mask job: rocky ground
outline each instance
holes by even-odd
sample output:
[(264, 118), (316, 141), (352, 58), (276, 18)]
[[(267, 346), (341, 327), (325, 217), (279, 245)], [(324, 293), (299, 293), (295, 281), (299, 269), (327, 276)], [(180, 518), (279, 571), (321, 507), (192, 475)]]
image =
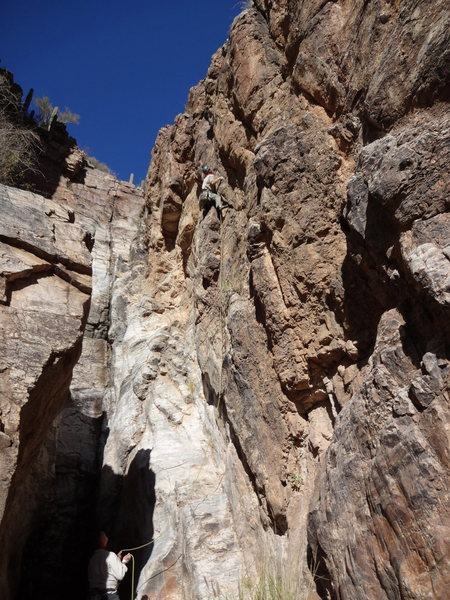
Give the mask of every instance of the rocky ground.
[[(255, 582), (269, 566), (295, 585), (294, 597), (340, 600), (442, 600), (449, 583), (448, 469), (449, 465), (449, 203), (448, 11), (443, 0), (428, 3), (343, 0), (302, 2), (257, 0), (235, 20), (225, 45), (215, 54), (205, 80), (190, 91), (185, 113), (159, 134), (143, 192), (83, 164), (82, 158), (70, 154), (49, 199), (7, 187), (0, 187), (3, 296), (2, 311), (1, 492), (4, 515), (0, 526), (2, 598), (58, 598), (60, 588), (71, 581), (68, 598), (80, 597), (94, 528), (105, 527), (117, 549), (151, 543), (136, 552), (136, 598), (187, 599), (233, 598), (246, 579)], [(207, 163), (225, 178), (220, 191), (232, 206), (219, 216), (213, 208), (204, 216), (198, 208), (200, 165)]]

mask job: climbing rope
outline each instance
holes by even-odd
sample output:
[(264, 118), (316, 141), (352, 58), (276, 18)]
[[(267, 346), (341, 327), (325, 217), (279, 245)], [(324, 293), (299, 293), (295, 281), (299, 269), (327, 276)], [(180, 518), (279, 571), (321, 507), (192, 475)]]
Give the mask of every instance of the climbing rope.
[[(149, 546), (155, 542), (160, 536), (158, 535), (153, 537), (150, 541), (136, 547), (128, 548), (121, 549), (118, 554), (123, 553), (130, 553), (144, 548)], [(135, 560), (133, 554), (131, 554), (131, 593), (130, 600), (134, 600), (134, 592), (135, 570)], [(195, 518), (195, 512), (202, 502), (209, 496), (209, 492), (200, 499), (194, 507), (192, 513)], [(214, 492), (218, 489), (221, 484), (224, 477), (224, 473), (219, 480)], [(194, 481), (198, 480), (199, 476), (205, 465), (203, 465), (199, 470), (196, 477)], [(182, 553), (177, 559), (182, 556)], [(174, 565), (172, 565), (168, 568), (170, 568)]]
[(220, 336), (220, 355), (219, 378), (219, 390), (216, 408), (216, 410), (219, 410), (222, 398), (223, 376), (224, 346), (224, 333), (225, 321), (223, 297), (223, 219), (223, 213), (220, 209), (220, 254), (219, 277), (218, 283), (219, 301), (219, 314)]
[[(219, 271), (218, 290), (219, 294), (220, 350), (219, 388), (217, 403), (215, 409), (219, 410), (222, 398), (223, 378), (224, 346), (224, 339), (225, 317), (223, 297), (224, 297), (223, 289), (223, 265), (224, 261), (223, 242), (223, 224), (224, 220), (222, 210), (220, 210), (220, 260)], [(158, 536), (156, 536), (148, 542), (136, 547), (123, 549), (118, 553), (130, 553), (147, 547), (154, 543)], [(134, 600), (135, 561), (133, 554), (131, 554), (131, 600)], [(207, 494), (195, 505), (194, 512), (207, 496)], [(196, 480), (198, 479), (203, 468), (202, 466), (197, 473)], [(220, 486), (223, 476), (222, 476), (216, 489)]]
[[(156, 538), (152, 538), (150, 541), (136, 547), (125, 549), (120, 550), (119, 554), (122, 553), (129, 553), (143, 548), (149, 546), (154, 543)], [(132, 565), (131, 572), (131, 600), (134, 600), (134, 590), (135, 568), (135, 562), (133, 554), (131, 554), (131, 561)]]
[[(160, 535), (156, 535), (149, 541), (141, 545), (134, 547), (121, 549), (118, 554), (123, 553), (130, 553), (142, 549), (151, 545), (160, 537)], [(131, 595), (130, 600), (134, 600), (134, 592), (135, 570), (135, 560), (133, 554), (131, 554)], [(194, 516), (196, 510), (209, 494), (208, 492), (198, 501), (193, 510)], [(204, 464), (198, 471), (196, 476), (192, 483), (195, 483), (199, 478), (201, 473), (205, 466)], [(218, 485), (215, 489), (217, 490), (221, 483), (223, 478), (223, 475), (219, 481)], [(186, 463), (182, 463), (179, 465), (175, 465), (178, 467), (183, 465)], [(171, 467), (167, 469), (161, 469), (164, 471), (174, 467)]]

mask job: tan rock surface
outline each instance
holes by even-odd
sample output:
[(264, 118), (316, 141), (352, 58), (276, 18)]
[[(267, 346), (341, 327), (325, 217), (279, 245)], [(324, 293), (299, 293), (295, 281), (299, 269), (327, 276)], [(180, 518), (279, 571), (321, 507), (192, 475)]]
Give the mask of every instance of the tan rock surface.
[[(0, 185), (1, 213), (0, 238), (2, 242), (1, 265), (4, 293), (1, 307), (1, 391), (0, 408), (2, 437), (0, 506), (2, 518), (0, 537), (3, 550), (0, 567), (3, 574), (11, 556), (23, 548), (40, 493), (33, 481), (42, 466), (48, 467), (43, 445), (53, 421), (65, 403), (73, 368), (81, 352), (82, 334), (89, 307), (90, 295), (90, 253), (82, 242), (89, 229), (85, 224), (83, 229), (71, 223), (69, 211), (56, 203), (33, 194)], [(8, 599), (10, 579), (2, 576), (1, 596)], [(17, 578), (21, 562), (16, 561), (9, 568), (12, 581)]]
[[(13, 533), (25, 549), (24, 564), (29, 566), (39, 538), (62, 549), (64, 535), (74, 526), (85, 538), (71, 552), (79, 555), (89, 547), (86, 530), (95, 525), (107, 528), (116, 548), (147, 545), (136, 553), (136, 597), (201, 600), (234, 596), (245, 578), (255, 581), (264, 565), (282, 565), (297, 585), (294, 596), (332, 600), (443, 599), (448, 585), (448, 293), (448, 12), (442, 0), (423, 6), (411, 0), (312, 2), (257, 0), (234, 21), (226, 44), (215, 54), (205, 80), (190, 91), (185, 113), (159, 133), (146, 183), (144, 212), (141, 192), (84, 165), (84, 180), (67, 182), (79, 168), (80, 157), (69, 153), (53, 180), (53, 200), (22, 195), (17, 212), (7, 195), (1, 251), (4, 308), (10, 316), (7, 340), (9, 354), (25, 323), (29, 343), (22, 343), (3, 385), (16, 385), (20, 404), (34, 385), (51, 405), (35, 433), (25, 424), (22, 461), (42, 445), (33, 467), (47, 485), (50, 509), (26, 507), (45, 522), (63, 515), (44, 535), (37, 526), (31, 535), (25, 520)], [(220, 190), (232, 206), (220, 218), (213, 208), (205, 215), (198, 209), (199, 167), (206, 162), (225, 178)], [(0, 438), (3, 460), (16, 461), (19, 414), (8, 386)], [(50, 600), (64, 582), (82, 580), (82, 561), (69, 573), (40, 553), (48, 580), (32, 575)], [(71, 360), (69, 367), (52, 385), (40, 374), (52, 347)], [(83, 351), (72, 381), (70, 401), (51, 429), (79, 347), (81, 318), (87, 319)], [(29, 483), (17, 477), (17, 497), (5, 510), (21, 510)], [(93, 292), (89, 315), (80, 311), (89, 291), (89, 254), (93, 255)], [(98, 452), (102, 463), (95, 520), (93, 504)], [(5, 556), (12, 554), (12, 533), (2, 523)], [(51, 318), (43, 311), (52, 289)], [(39, 331), (27, 311), (40, 314)]]
[[(104, 338), (109, 324), (109, 304), (115, 270), (124, 268), (124, 253), (128, 251), (142, 208), (142, 195), (133, 187), (95, 170), (86, 172), (85, 184), (72, 184), (70, 190), (63, 175), (53, 200), (11, 188), (0, 187), (2, 209), (0, 263), (3, 292), (2, 321), (1, 417), (2, 475), (0, 495), (2, 519), (0, 533), (4, 549), (0, 570), (4, 574), (11, 552), (23, 554), (23, 566), (18, 559), (9, 570), (9, 577), (2, 575), (1, 598), (12, 597), (19, 582), (21, 567), (38, 593), (51, 594), (72, 577), (81, 578), (81, 590), (84, 586), (79, 564), (71, 565), (67, 558), (68, 547), (74, 553), (86, 552), (94, 522), (95, 493), (104, 398), (108, 380), (109, 345)], [(69, 543), (63, 538), (74, 526), (79, 528), (77, 539)], [(95, 287), (92, 297), (95, 304), (89, 313), (92, 279)], [(73, 378), (71, 372), (79, 359)], [(20, 587), (18, 594), (28, 593)], [(38, 569), (36, 554), (40, 557)]]
[[(269, 545), (277, 556), (296, 554), (305, 565), (307, 548), (322, 576), (332, 580), (327, 591), (318, 578), (318, 593), (325, 598), (396, 598), (399, 588), (413, 590), (422, 568), (431, 574), (414, 597), (425, 598), (444, 573), (427, 554), (421, 568), (411, 560), (399, 571), (393, 553), (384, 559), (396, 578), (386, 593), (386, 582), (375, 571), (371, 551), (361, 544), (358, 564), (345, 564), (345, 541), (334, 519), (349, 533), (374, 531), (382, 522), (355, 509), (367, 496), (347, 472), (346, 462), (334, 467), (336, 482), (329, 490), (321, 478), (315, 486), (316, 473), (329, 445), (346, 448), (347, 431), (335, 427), (357, 408), (359, 395), (371, 379), (364, 366), (372, 355), (377, 331), (396, 305), (404, 318), (393, 323), (392, 338), (379, 342), (375, 352), (391, 352), (398, 331), (414, 329), (413, 342), (422, 346), (446, 313), (438, 311), (422, 328), (417, 325), (434, 300), (445, 306), (448, 271), (446, 262), (444, 165), (446, 161), (448, 110), (444, 103), (397, 121), (413, 107), (445, 97), (444, 79), (435, 65), (443, 65), (444, 7), (438, 1), (426, 15), (405, 2), (384, 8), (347, 2), (311, 5), (256, 3), (258, 10), (247, 10), (234, 23), (228, 42), (216, 53), (205, 81), (191, 91), (185, 114), (179, 116), (173, 128), (164, 128), (157, 141), (148, 178), (150, 265), (149, 279), (173, 277), (171, 287), (161, 284), (152, 297), (164, 316), (175, 289), (174, 302), (194, 313), (196, 350), (206, 401), (215, 406), (225, 427), (225, 437), (236, 450), (242, 475), (226, 470), (227, 491), (233, 514), (238, 514), (234, 500), (241, 497), (241, 507), (252, 497), (259, 507), (258, 519), (240, 524), (240, 539), (253, 566), (261, 557), (250, 549), (249, 540), (274, 535)], [(212, 164), (225, 179), (221, 192), (236, 210), (228, 209), (221, 223), (212, 209), (204, 219), (195, 206), (200, 164)], [(414, 393), (423, 402), (447, 402), (436, 387), (418, 378)], [(374, 409), (366, 405), (361, 414), (361, 427), (377, 446)], [(317, 496), (334, 498), (337, 488), (343, 504), (335, 503), (336, 517), (331, 518), (324, 503), (318, 503)], [(425, 435), (419, 415), (416, 426), (400, 434), (412, 439)], [(425, 527), (428, 536), (442, 516), (437, 506)], [(395, 556), (414, 552), (402, 538), (395, 547)], [(170, 598), (181, 598), (187, 591), (172, 580)], [(353, 583), (360, 564), (368, 587)], [(393, 459), (379, 448), (379, 460), (395, 469)], [(309, 540), (306, 531), (308, 499), (312, 498)], [(399, 70), (408, 71), (409, 77), (394, 79)], [(422, 554), (425, 542), (418, 540), (413, 544)], [(140, 592), (155, 593), (151, 581)], [(406, 412), (419, 410), (407, 399)], [(189, 573), (196, 567), (185, 553)], [(409, 297), (416, 307), (411, 311), (404, 302)], [(335, 529), (342, 545), (332, 544)], [(367, 145), (395, 124), (390, 133)], [(398, 385), (389, 379), (393, 397)], [(199, 587), (192, 596), (205, 599)], [(425, 471), (419, 487), (428, 485)], [(155, 567), (160, 556), (155, 541)], [(425, 504), (414, 510), (429, 511)]]
[(448, 554), (449, 515), (448, 510), (448, 428), (448, 362), (437, 361), (432, 353), (418, 364), (418, 356), (410, 353), (415, 346), (404, 331), (406, 322), (395, 309), (384, 314), (380, 322), (374, 352), (363, 372), (363, 383), (340, 414), (317, 491), (310, 526), (312, 539), (320, 543), (314, 548), (320, 558), (326, 555), (331, 585), (327, 587), (325, 579), (321, 584), (322, 589), (339, 590), (340, 597), (352, 599), (367, 598), (395, 598), (399, 588), (409, 598), (445, 597), (449, 575)]

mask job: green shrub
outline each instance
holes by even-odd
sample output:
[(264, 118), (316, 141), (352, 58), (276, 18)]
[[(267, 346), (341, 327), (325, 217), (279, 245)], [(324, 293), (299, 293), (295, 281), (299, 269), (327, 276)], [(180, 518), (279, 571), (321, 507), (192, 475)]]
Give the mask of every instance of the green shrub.
[(302, 477), (295, 473), (290, 473), (288, 476), (288, 480), (290, 484), (292, 489), (296, 491), (299, 491), (304, 484), (304, 481)]
[(283, 576), (265, 571), (260, 573), (258, 578), (254, 581), (249, 580), (243, 583), (240, 587), (238, 600), (303, 600), (304, 596), (299, 595), (296, 584), (287, 580)]

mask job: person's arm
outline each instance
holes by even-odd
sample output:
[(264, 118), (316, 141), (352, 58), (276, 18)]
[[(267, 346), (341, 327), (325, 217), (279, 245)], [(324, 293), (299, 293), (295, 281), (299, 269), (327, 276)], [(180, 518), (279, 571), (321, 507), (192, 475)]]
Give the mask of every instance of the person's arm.
[(220, 181), (222, 181), (224, 178), (221, 176), (220, 176), (216, 178), (211, 181), (211, 184), (214, 185)]
[[(113, 574), (119, 582), (124, 578), (124, 577), (128, 569), (126, 565), (131, 558), (131, 554), (127, 554), (122, 560), (122, 553), (117, 554), (119, 555), (115, 555), (116, 560), (112, 561)], [(109, 556), (115, 556), (112, 552)]]
[(121, 562), (126, 565), (132, 557), (133, 556), (129, 553), (126, 554), (125, 557), (122, 558), (123, 551), (122, 553), (122, 551), (117, 554), (117, 555)]

